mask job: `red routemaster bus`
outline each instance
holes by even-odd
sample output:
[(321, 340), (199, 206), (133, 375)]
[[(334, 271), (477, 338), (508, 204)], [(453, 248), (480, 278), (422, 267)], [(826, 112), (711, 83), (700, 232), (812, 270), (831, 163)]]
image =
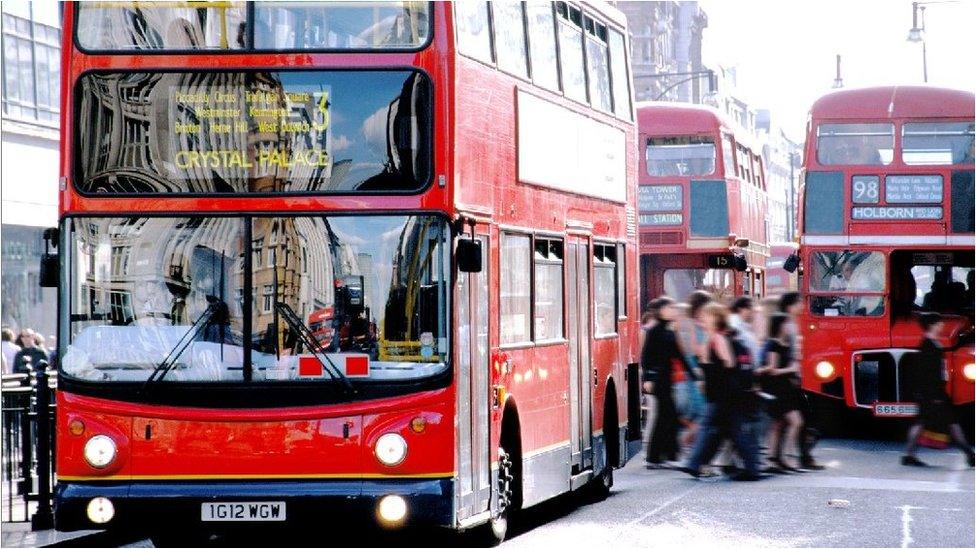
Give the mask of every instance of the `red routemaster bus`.
[(762, 159), (741, 130), (736, 130), (721, 113), (707, 106), (669, 103), (644, 103), (638, 105), (639, 177), (638, 203), (642, 295), (645, 300), (662, 294), (681, 299), (696, 289), (704, 289), (725, 300), (738, 295), (763, 296), (764, 273), (768, 256), (765, 177)]
[(334, 522), (341, 516), (361, 517), (388, 527), (429, 524), (460, 530), (479, 526), (494, 539), (504, 536), (509, 512), (576, 489), (605, 493), (639, 441), (637, 399), (627, 399), (637, 384), (637, 263), (635, 130), (624, 17), (610, 6), (573, 3), (399, 2), (227, 2), (91, 2), (65, 5), (62, 135), (56, 521), (60, 530), (146, 526), (157, 538), (245, 526)]
[(875, 416), (912, 416), (918, 408), (911, 402), (911, 358), (922, 337), (916, 314), (929, 310), (944, 314), (947, 322), (944, 344), (948, 349), (946, 367), (947, 390), (955, 404), (972, 404), (974, 397), (973, 297), (974, 255), (974, 95), (969, 92), (918, 86), (891, 86), (837, 91), (820, 98), (811, 108), (807, 132), (801, 207), (801, 286), (807, 300), (803, 321), (803, 385), (807, 391), (839, 400), (849, 407), (872, 409)]

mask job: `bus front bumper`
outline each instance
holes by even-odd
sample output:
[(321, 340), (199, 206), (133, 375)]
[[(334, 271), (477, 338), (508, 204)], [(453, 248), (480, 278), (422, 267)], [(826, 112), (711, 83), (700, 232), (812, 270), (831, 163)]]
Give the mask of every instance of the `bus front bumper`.
[[(100, 482), (59, 482), (55, 496), (55, 513), (56, 529), (63, 531), (87, 529), (178, 528), (204, 525), (215, 530), (239, 529), (254, 526), (265, 528), (279, 526), (343, 527), (352, 522), (379, 524), (385, 527), (415, 526), (453, 526), (454, 482), (449, 478), (434, 479), (342, 479), (332, 480), (242, 481)], [(285, 518), (277, 521), (228, 521), (204, 522), (202, 518), (204, 503), (284, 502)], [(390, 523), (381, 518), (380, 503), (386, 496), (399, 496), (406, 504), (406, 514), (402, 520)], [(93, 522), (89, 514), (89, 504), (96, 498), (106, 498), (111, 502), (112, 518), (101, 524)]]

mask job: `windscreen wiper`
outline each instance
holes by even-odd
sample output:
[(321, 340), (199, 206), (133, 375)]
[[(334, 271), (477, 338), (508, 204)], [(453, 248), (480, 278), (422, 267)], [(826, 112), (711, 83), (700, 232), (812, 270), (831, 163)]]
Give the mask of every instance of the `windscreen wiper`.
[(323, 367), (332, 380), (340, 382), (346, 393), (355, 394), (356, 390), (348, 379), (328, 355), (325, 350), (309, 329), (301, 320), (290, 306), (284, 302), (276, 301), (275, 308), (284, 319), (291, 329), (295, 331), (306, 347), (311, 350), (313, 354)]
[(227, 323), (229, 316), (228, 305), (216, 297), (211, 295), (206, 296), (208, 303), (207, 307), (178, 341), (163, 360), (152, 372), (142, 387), (144, 393), (151, 384), (161, 381), (174, 366), (179, 358), (197, 336), (207, 328), (216, 323)]

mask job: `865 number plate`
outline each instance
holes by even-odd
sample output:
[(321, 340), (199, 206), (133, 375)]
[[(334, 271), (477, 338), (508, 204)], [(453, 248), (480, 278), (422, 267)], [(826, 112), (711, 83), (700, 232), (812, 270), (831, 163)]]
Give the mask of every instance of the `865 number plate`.
[(878, 402), (873, 405), (873, 415), (877, 417), (915, 417), (918, 413), (918, 405), (915, 403), (890, 403)]
[(286, 506), (284, 501), (264, 501), (262, 502), (209, 502), (201, 504), (201, 520), (206, 522), (225, 521), (251, 522), (280, 521), (286, 520)]

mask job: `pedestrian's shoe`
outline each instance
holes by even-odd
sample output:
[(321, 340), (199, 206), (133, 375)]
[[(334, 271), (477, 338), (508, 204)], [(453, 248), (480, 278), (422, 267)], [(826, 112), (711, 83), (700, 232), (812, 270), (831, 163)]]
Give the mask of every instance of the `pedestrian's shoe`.
[(824, 470), (825, 466), (818, 464), (815, 460), (811, 459), (802, 462), (799, 469), (805, 471), (817, 471)]
[(901, 464), (906, 466), (925, 467), (928, 465), (914, 456), (906, 455), (901, 457)]
[(721, 466), (722, 473), (728, 476), (734, 476), (740, 473), (742, 471), (738, 466), (731, 464)]
[(775, 465), (771, 465), (764, 468), (762, 472), (770, 474), (787, 475), (791, 473)]
[(800, 472), (800, 470), (791, 466), (787, 465), (782, 459), (778, 458), (771, 458), (770, 461), (771, 466), (779, 469), (781, 473), (785, 474), (794, 473)]
[(972, 452), (970, 452), (967, 456), (967, 460), (969, 467), (973, 467), (976, 466), (976, 455)]
[(647, 469), (652, 470), (663, 469), (664, 465), (662, 462), (656, 461), (645, 460), (645, 465)]
[(763, 480), (770, 477), (770, 475), (761, 473), (755, 473), (741, 472), (737, 474), (730, 477), (731, 481), (746, 481), (746, 482)]

